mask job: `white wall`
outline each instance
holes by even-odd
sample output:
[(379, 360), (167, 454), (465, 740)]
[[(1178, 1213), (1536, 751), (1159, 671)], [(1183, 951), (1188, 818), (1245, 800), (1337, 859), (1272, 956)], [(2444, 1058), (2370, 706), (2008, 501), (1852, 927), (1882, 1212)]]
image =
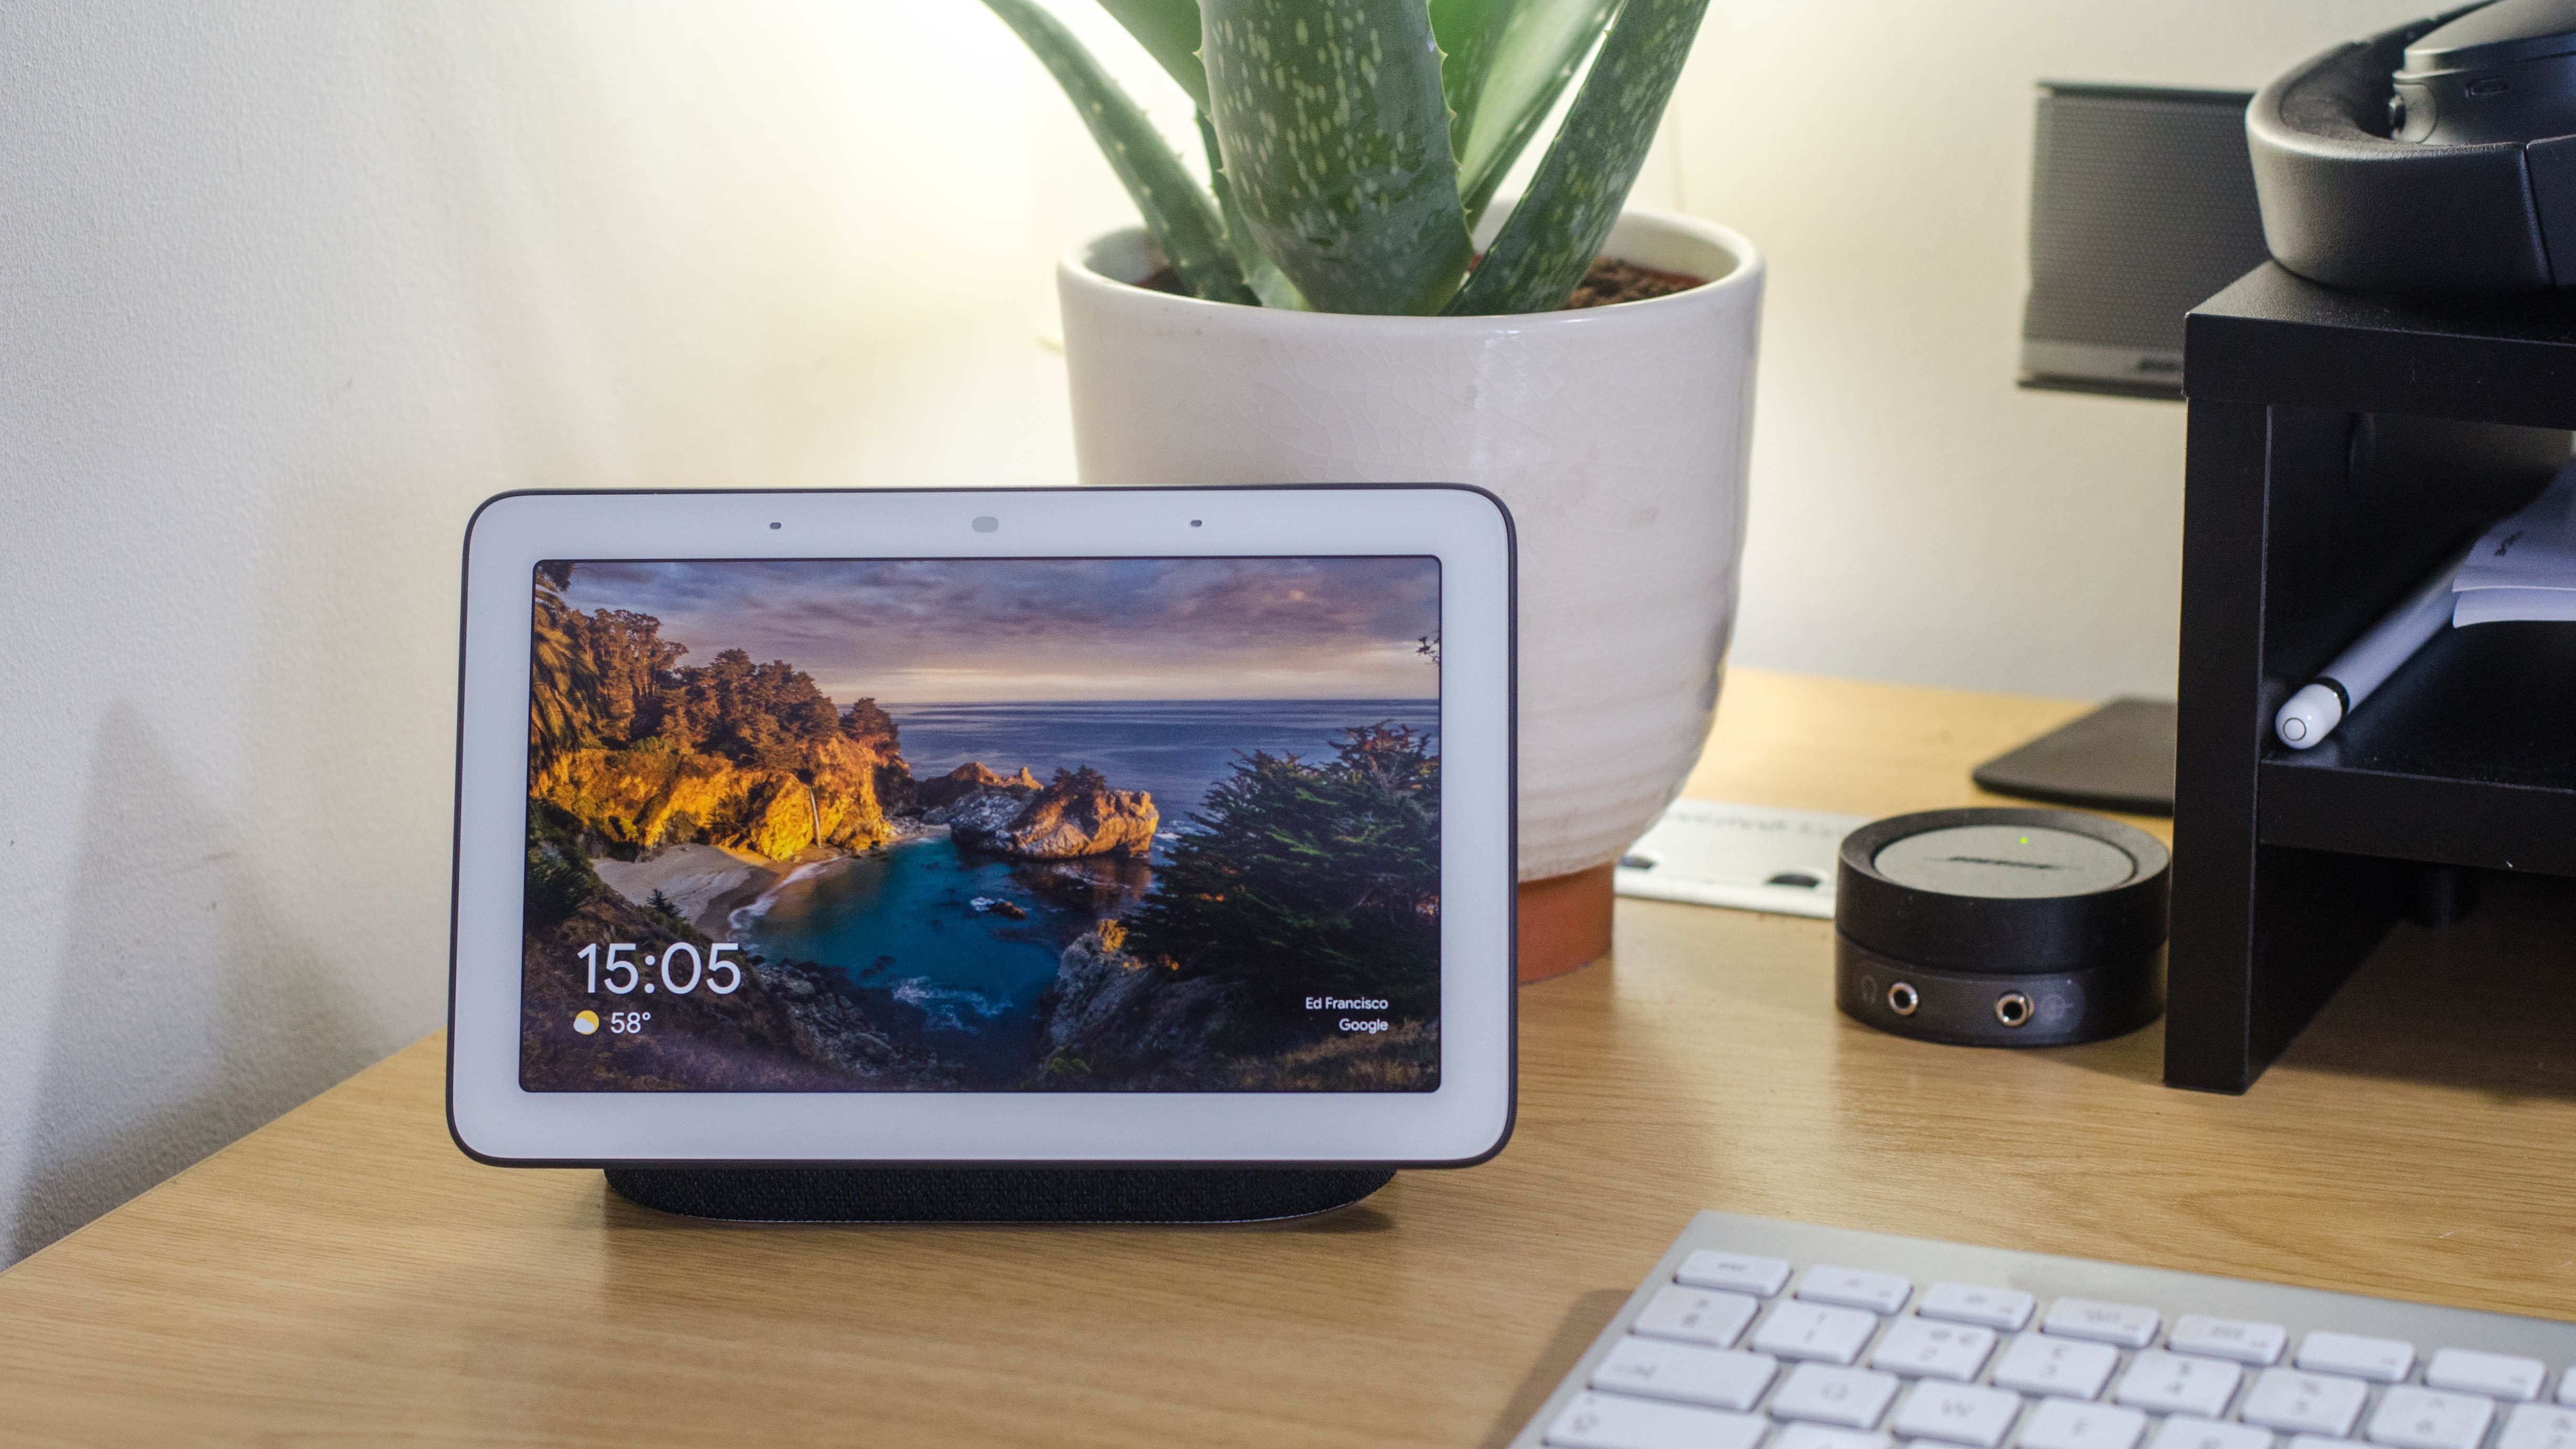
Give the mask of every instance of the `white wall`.
[(1031, 204), (1017, 59), (1008, 36), (971, 0), (918, 4), (315, 6), (260, 0), (204, 8), (14, 0), (0, 20), (0, 654), (0, 1262), (22, 1255), (443, 1019), (458, 542), (472, 504), (494, 490), (550, 486), (1060, 481), (1068, 471), (1059, 363), (1032, 343), (1026, 289)]
[(2024, 289), (2033, 84), (2040, 79), (2252, 89), (2309, 53), (2436, 8), (2412, 0), (1715, 0), (1667, 125), (1679, 206), (1747, 232), (1771, 261), (1756, 418), (1744, 599), (1733, 657), (1748, 665), (2071, 697), (2174, 692), (2185, 410), (2179, 404), (2017, 390), (2018, 327)]
[[(1049, 255), (1125, 207), (1044, 79), (974, 0), (767, 0), (762, 5), (495, 0), (435, 7), (14, 0), (0, 20), (0, 718), (0, 1262), (21, 1255), (440, 1022), (443, 1000), (457, 539), (476, 499), (515, 486), (1067, 482), (1061, 363), (1040, 346)], [(1752, 232), (1773, 259), (1741, 658), (1759, 664), (2064, 693), (2164, 687), (2171, 674), (2180, 411), (2011, 390), (2031, 80), (2039, 77), (2239, 84), (2400, 8), (2377, 0), (2029, 0), (1935, 7), (1908, 0), (1719, 0), (1644, 199), (1679, 202)]]

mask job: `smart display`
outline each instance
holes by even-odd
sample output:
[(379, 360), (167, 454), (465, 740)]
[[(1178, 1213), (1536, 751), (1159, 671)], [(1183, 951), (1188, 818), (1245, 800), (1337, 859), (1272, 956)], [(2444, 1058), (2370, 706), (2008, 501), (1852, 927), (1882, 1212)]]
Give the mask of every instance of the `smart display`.
[(1212, 557), (540, 561), (533, 570), (520, 1083), (528, 1091), (1416, 1092), (1436, 1089), (1440, 1071), (1440, 569), (1436, 557)]
[(448, 1087), (450, 1130), (467, 1153), (500, 1165), (1462, 1165), (1500, 1148), (1514, 1109), (1513, 543), (1509, 515), (1488, 494), (1437, 484), (1304, 487), (516, 493), (487, 501), (466, 533)]

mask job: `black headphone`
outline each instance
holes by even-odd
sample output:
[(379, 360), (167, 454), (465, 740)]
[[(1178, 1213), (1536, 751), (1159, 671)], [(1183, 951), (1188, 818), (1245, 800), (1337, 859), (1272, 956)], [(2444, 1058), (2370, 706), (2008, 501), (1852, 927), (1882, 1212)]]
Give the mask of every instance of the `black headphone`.
[(2290, 270), (2332, 286), (2398, 291), (2454, 291), (2576, 287), (2576, 0), (2493, 0), (2391, 30), (2323, 53), (2266, 86), (2249, 106), (2247, 128), (2265, 236), (2273, 256)]

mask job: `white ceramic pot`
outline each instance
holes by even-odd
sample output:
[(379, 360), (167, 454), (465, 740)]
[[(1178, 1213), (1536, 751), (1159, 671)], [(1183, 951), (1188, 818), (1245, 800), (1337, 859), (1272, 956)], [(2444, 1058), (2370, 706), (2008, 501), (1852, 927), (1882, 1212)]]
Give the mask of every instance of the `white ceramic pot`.
[(1210, 303), (1139, 287), (1154, 263), (1142, 231), (1116, 231), (1065, 257), (1058, 277), (1080, 479), (1093, 485), (1191, 485), (1359, 481), (1472, 483), (1501, 496), (1515, 517), (1520, 551), (1520, 871), (1525, 882), (1582, 871), (1613, 861), (1676, 795), (1700, 751), (1716, 702), (1735, 609), (1763, 260), (1736, 232), (1683, 216), (1629, 212), (1610, 235), (1608, 255), (1713, 281), (1669, 297), (1584, 310), (1485, 318), (1428, 318), (1319, 314)]

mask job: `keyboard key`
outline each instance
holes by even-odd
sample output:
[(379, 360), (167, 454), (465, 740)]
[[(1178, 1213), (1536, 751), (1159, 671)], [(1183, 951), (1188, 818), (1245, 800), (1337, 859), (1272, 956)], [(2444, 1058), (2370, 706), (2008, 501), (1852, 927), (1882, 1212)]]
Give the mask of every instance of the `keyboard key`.
[(1562, 1449), (1752, 1449), (1769, 1425), (1759, 1416), (1719, 1412), (1606, 1394), (1582, 1393), (1558, 1417), (1545, 1434), (1544, 1444)]
[(1640, 1313), (1632, 1325), (1633, 1332), (1654, 1337), (1674, 1339), (1717, 1348), (1731, 1348), (1759, 1307), (1756, 1299), (1735, 1293), (1665, 1286)]
[(2036, 1405), (2024, 1425), (2018, 1440), (2023, 1449), (2133, 1449), (2144, 1430), (2147, 1418), (2135, 1410), (2076, 1402), (2062, 1398), (2048, 1398)]
[(1819, 1423), (1836, 1427), (1865, 1430), (1875, 1427), (1897, 1390), (1900, 1382), (1891, 1376), (1862, 1369), (1838, 1368), (1811, 1363), (1794, 1366), (1767, 1407), (1773, 1417)]
[(2444, 1348), (2433, 1354), (2423, 1377), (2429, 1387), (2487, 1395), (2515, 1401), (2537, 1400), (2547, 1372), (2540, 1360), (2457, 1348)]
[(2410, 1385), (2396, 1385), (2386, 1391), (2365, 1432), (2371, 1441), (2399, 1449), (2477, 1449), (2494, 1415), (2494, 1401), (2480, 1395), (2432, 1390)]
[(1926, 1382), (1916, 1385), (1890, 1423), (1894, 1432), (1909, 1439), (1929, 1438), (1981, 1449), (1995, 1449), (2010, 1428), (2023, 1402), (2017, 1394), (1971, 1385)]
[(2367, 1385), (2357, 1380), (2276, 1368), (2261, 1372), (2238, 1412), (2243, 1421), (2286, 1432), (2340, 1438), (2348, 1435), (2369, 1391)]
[(1677, 1281), (1688, 1286), (1746, 1293), (1758, 1297), (1772, 1297), (1787, 1281), (1791, 1270), (1788, 1262), (1772, 1258), (1699, 1249), (1689, 1254), (1675, 1275)]
[(2257, 1367), (2269, 1367), (2279, 1360), (2287, 1339), (2287, 1330), (2280, 1325), (2187, 1314), (2175, 1319), (2166, 1346), (2174, 1351), (2227, 1359)]
[(2576, 1406), (2576, 1368), (2571, 1368), (2568, 1372), (2562, 1373), (2556, 1397), (2559, 1405)]
[(1822, 1361), (1842, 1365), (1852, 1364), (1880, 1322), (1870, 1313), (1789, 1300), (1775, 1307), (1754, 1334), (1750, 1347), (1759, 1352), (1794, 1359)]
[(1938, 1281), (1926, 1288), (1915, 1312), (1923, 1317), (1983, 1326), (2007, 1332), (2018, 1331), (2027, 1324), (2035, 1307), (2033, 1296), (2025, 1292)]
[(1820, 1265), (1810, 1267), (1800, 1280), (1795, 1296), (1801, 1299), (1863, 1309), (1882, 1314), (1892, 1314), (1902, 1309), (1911, 1293), (1911, 1282), (1902, 1276)]
[(2149, 1449), (2270, 1449), (2274, 1436), (2266, 1430), (2242, 1424), (2220, 1422), (2178, 1414), (2164, 1421)]
[(2117, 1363), (2117, 1351), (2105, 1345), (2045, 1337), (2039, 1334), (2027, 1333), (2018, 1335), (1997, 1364), (1991, 1379), (1995, 1385), (2024, 1392), (2089, 1400), (2097, 1398)]
[(2322, 1372), (2344, 1374), (2385, 1383), (2395, 1383), (2405, 1378), (2413, 1364), (2415, 1351), (2411, 1344), (2400, 1340), (2374, 1338), (2327, 1331), (2312, 1331), (2302, 1339), (2295, 1361), (2299, 1368)]
[(2288, 1449), (2369, 1449), (2356, 1440), (2311, 1434), (2295, 1434), (2288, 1440)]
[(1771, 1442), (1770, 1449), (1890, 1449), (1892, 1440), (1884, 1433), (1866, 1433), (1826, 1428), (1814, 1425), (1793, 1423), (1783, 1428)]
[(2154, 1340), (2161, 1318), (2153, 1308), (2063, 1296), (2052, 1303), (2040, 1326), (2043, 1333), (2107, 1343), (2129, 1348), (2141, 1348)]
[(2530, 1404), (2512, 1409), (2494, 1449), (2576, 1449), (2576, 1409)]
[(1622, 1340), (1593, 1371), (1589, 1384), (1591, 1389), (1672, 1400), (1707, 1407), (1740, 1411), (1752, 1408), (1776, 1372), (1776, 1361), (1759, 1354), (1703, 1348), (1630, 1335)]
[(1996, 1335), (1990, 1328), (1947, 1324), (1910, 1317), (1896, 1320), (1874, 1349), (1869, 1363), (1873, 1368), (1904, 1374), (1961, 1381), (1974, 1380), (1994, 1347)]
[(2237, 1364), (2148, 1349), (2137, 1354), (2112, 1395), (2115, 1402), (2157, 1413), (2185, 1414), (2210, 1419), (2221, 1417), (2244, 1372)]

